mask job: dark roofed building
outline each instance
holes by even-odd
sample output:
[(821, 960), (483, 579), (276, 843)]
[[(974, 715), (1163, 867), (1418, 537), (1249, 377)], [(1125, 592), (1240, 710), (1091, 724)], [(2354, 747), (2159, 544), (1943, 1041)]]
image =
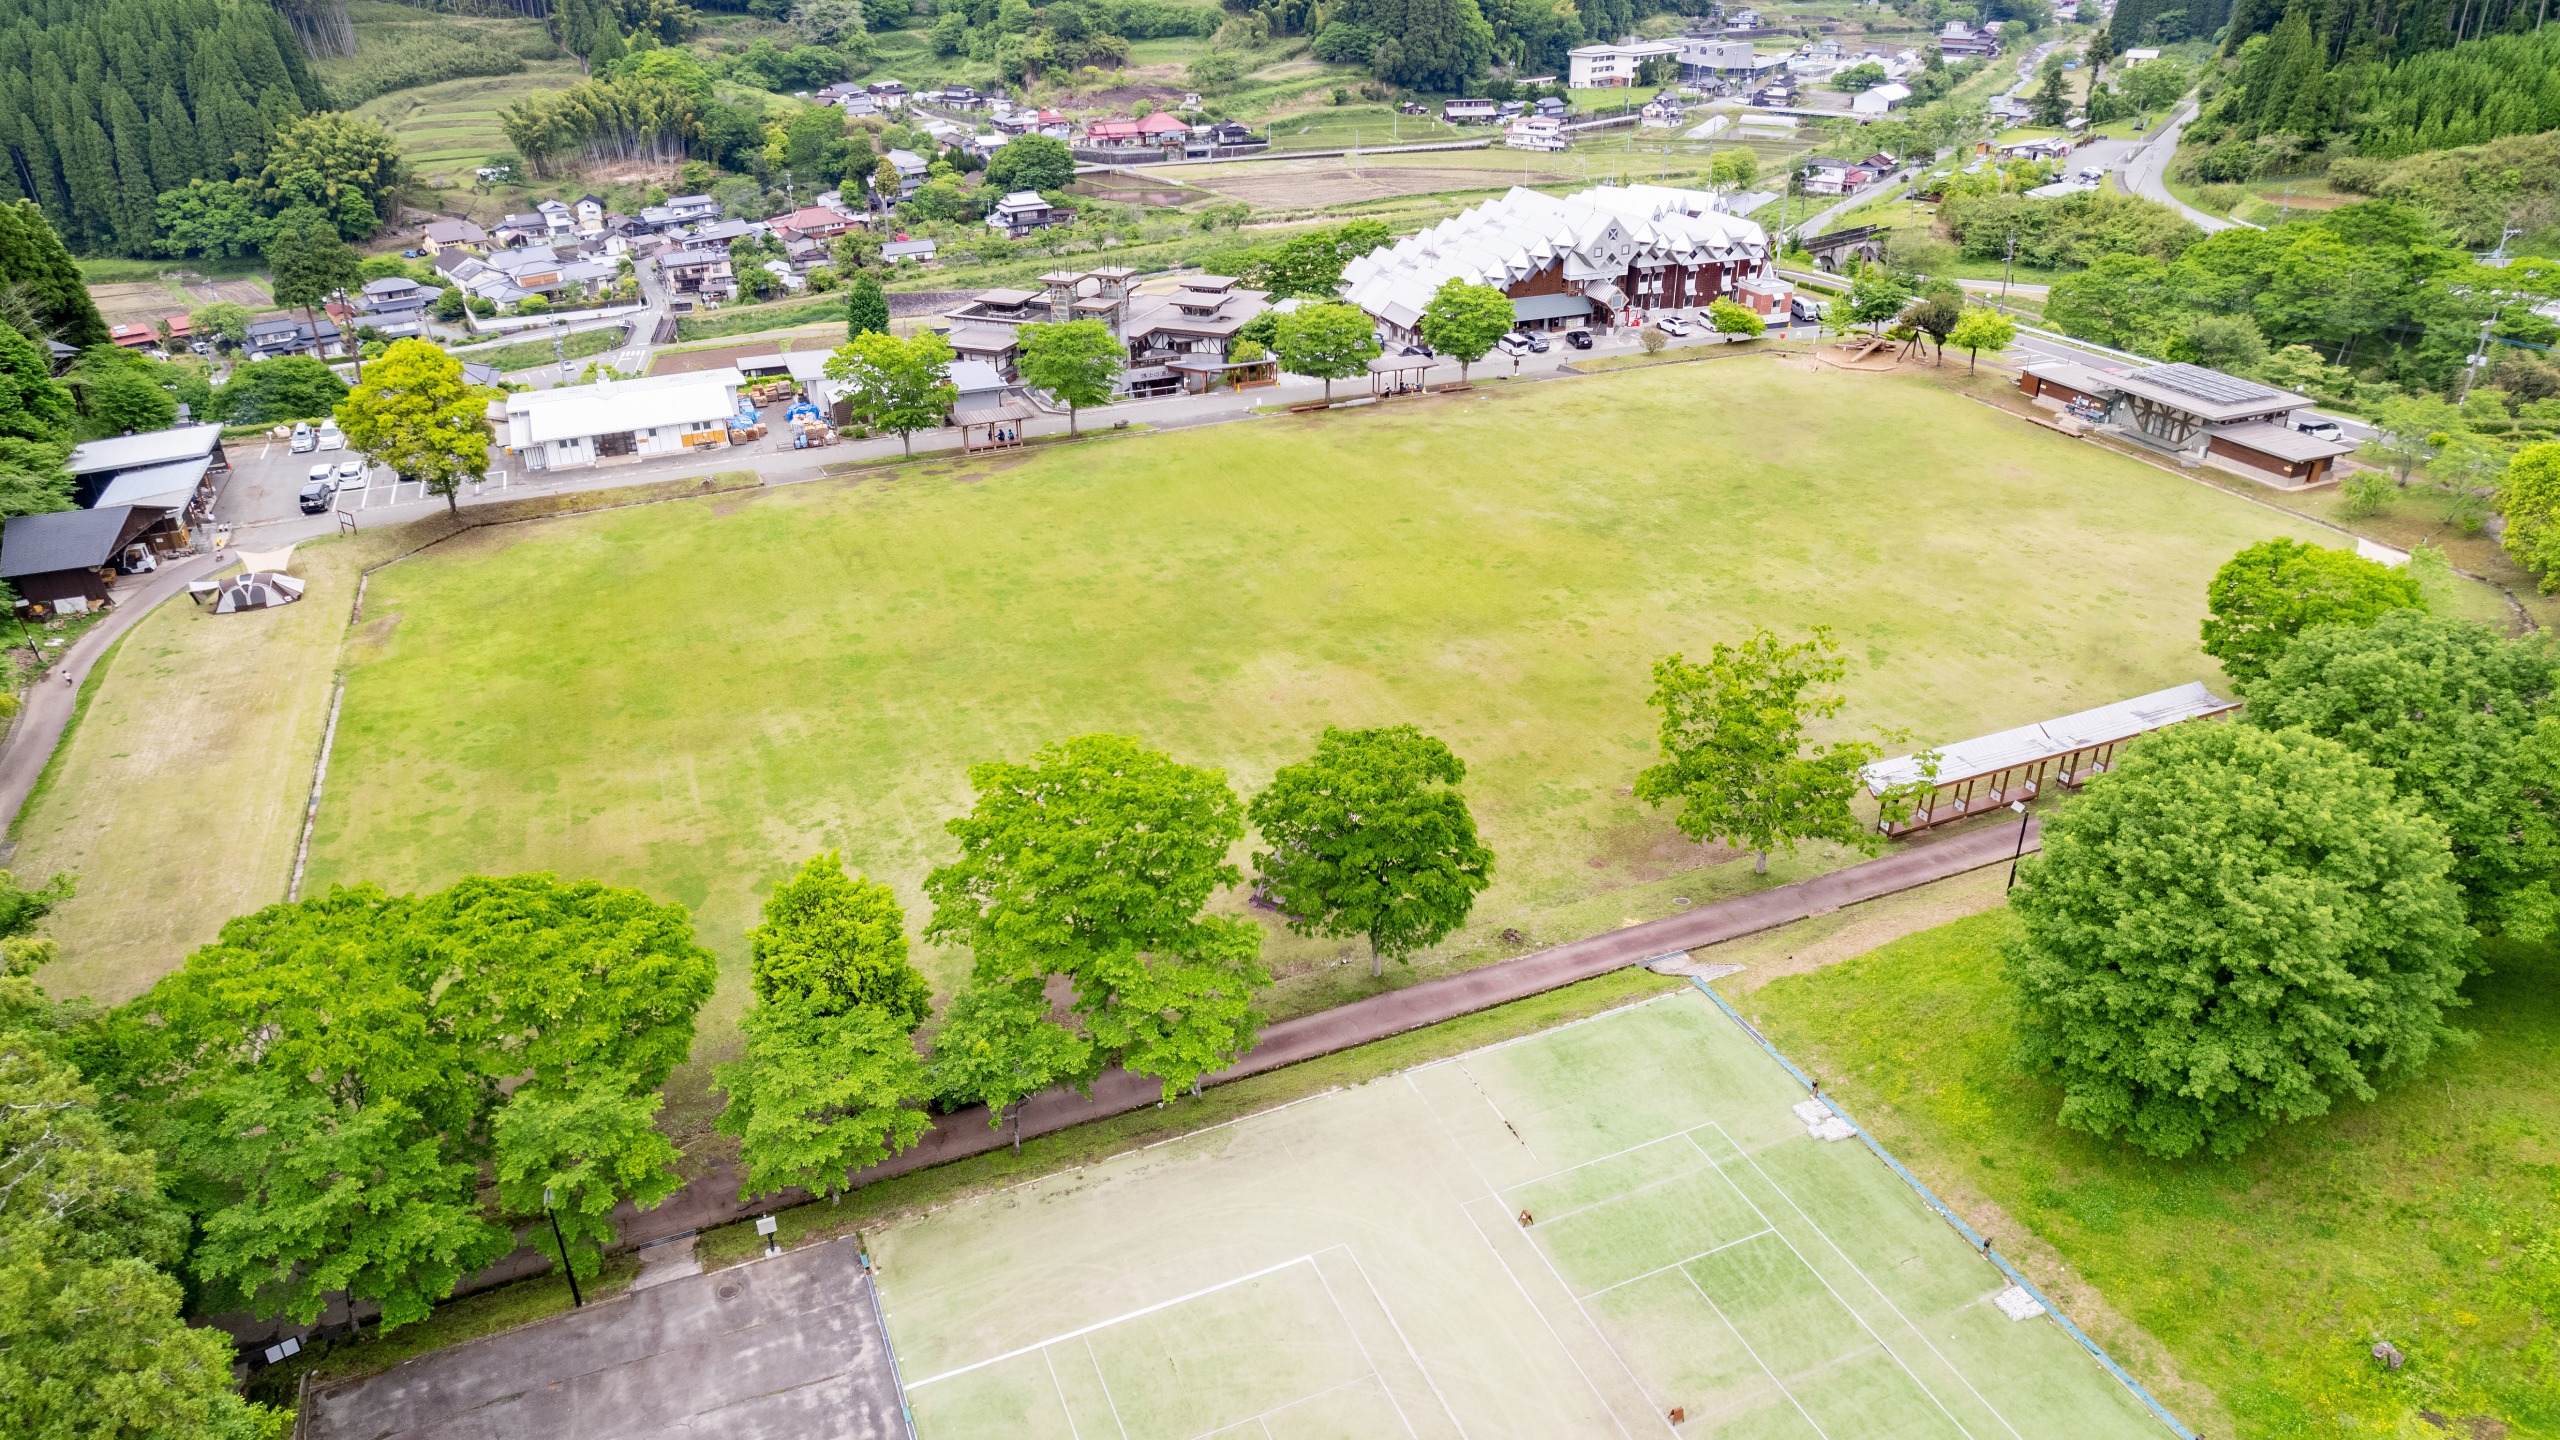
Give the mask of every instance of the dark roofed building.
[(11, 517), (0, 530), (0, 573), (27, 601), (52, 605), (71, 599), (102, 604), (108, 597), (107, 577), (121, 553), (168, 520), (168, 510), (152, 506), (120, 506), (105, 509), (77, 510)]
[(124, 503), (125, 497), (109, 498), (109, 492), (123, 482), (157, 485), (149, 499), (168, 492), (192, 491), (207, 477), (228, 473), (229, 465), (221, 441), (221, 427), (213, 424), (195, 424), (86, 442), (74, 447), (63, 467), (74, 477), (74, 503), (86, 507), (107, 503)]

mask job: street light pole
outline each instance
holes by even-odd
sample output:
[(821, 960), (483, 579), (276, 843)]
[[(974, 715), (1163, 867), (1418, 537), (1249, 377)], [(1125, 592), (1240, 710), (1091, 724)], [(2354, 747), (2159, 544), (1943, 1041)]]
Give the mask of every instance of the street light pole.
[(573, 1308), (583, 1308), (583, 1300), (574, 1275), (574, 1267), (566, 1250), (564, 1239), (553, 1209), (553, 1190), (547, 1186), (544, 1192), (544, 1205), (546, 1216), (553, 1231), (564, 1275), (568, 1282), (573, 1297)]
[(2029, 820), (2028, 806), (2022, 801), (2013, 801), (2010, 806), (2022, 817), (2016, 840), (2012, 863), (2005, 890), (2014, 888), (2019, 863), (2022, 856)]

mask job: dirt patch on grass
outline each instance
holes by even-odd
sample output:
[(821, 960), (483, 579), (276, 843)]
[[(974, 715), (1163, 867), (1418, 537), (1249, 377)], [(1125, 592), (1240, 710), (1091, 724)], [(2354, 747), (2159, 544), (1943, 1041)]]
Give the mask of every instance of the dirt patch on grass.
[(1692, 959), (1704, 964), (1733, 963), (1746, 968), (1717, 983), (1728, 996), (1742, 996), (1782, 976), (1806, 972), (1862, 955), (1896, 939), (2001, 905), (2005, 898), (2007, 867), (2003, 865), (1973, 872), (1825, 915), (1818, 915), (1775, 929), (1692, 952)]

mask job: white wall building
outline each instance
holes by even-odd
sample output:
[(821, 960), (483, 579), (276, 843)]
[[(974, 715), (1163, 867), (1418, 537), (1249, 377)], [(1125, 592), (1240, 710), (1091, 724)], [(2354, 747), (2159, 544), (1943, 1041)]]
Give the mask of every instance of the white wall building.
[(574, 468), (726, 446), (728, 421), (737, 413), (742, 374), (737, 368), (718, 369), (522, 392), (505, 396), (505, 443), (533, 471)]
[(1629, 40), (1613, 43), (1595, 44), (1578, 47), (1569, 52), (1568, 84), (1570, 88), (1619, 88), (1635, 84), (1638, 70), (1645, 61), (1653, 59), (1675, 59), (1680, 49), (1679, 42), (1672, 40)]
[(1909, 98), (1911, 91), (1908, 87), (1899, 83), (1887, 83), (1872, 87), (1853, 96), (1851, 106), (1852, 112), (1863, 119), (1882, 119), (1896, 105)]

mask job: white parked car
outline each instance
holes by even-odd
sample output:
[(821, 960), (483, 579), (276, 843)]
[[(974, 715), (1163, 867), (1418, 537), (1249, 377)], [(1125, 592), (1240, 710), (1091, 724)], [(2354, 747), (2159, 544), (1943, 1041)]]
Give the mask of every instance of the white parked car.
[(324, 420), (317, 432), (317, 447), (321, 450), (335, 450), (344, 448), (344, 436), (334, 420)]
[(1510, 332), (1502, 336), (1497, 342), (1496, 348), (1502, 353), (1516, 358), (1531, 353), (1530, 340), (1526, 335), (1518, 332)]
[(334, 487), (340, 490), (367, 489), (368, 481), (365, 462), (359, 458), (338, 463), (334, 471)]
[(1692, 333), (1693, 327), (1689, 321), (1676, 314), (1659, 316), (1654, 323), (1667, 334), (1677, 337), (1685, 337)]
[(317, 440), (315, 433), (307, 423), (297, 422), (291, 433), (290, 442), (290, 453), (306, 453), (316, 448)]
[(2296, 420), (2294, 426), (2297, 431), (2321, 440), (2336, 442), (2343, 442), (2343, 429), (2336, 421), (2313, 418)]
[(330, 484), (334, 489), (334, 472), (332, 466), (324, 463), (312, 467), (307, 474), (306, 481), (311, 484)]

